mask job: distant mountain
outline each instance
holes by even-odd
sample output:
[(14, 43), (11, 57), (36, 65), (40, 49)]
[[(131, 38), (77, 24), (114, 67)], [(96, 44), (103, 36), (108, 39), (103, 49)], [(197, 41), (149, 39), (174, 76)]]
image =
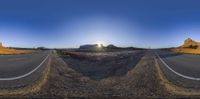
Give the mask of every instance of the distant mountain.
[(190, 38), (189, 38), (185, 40), (183, 45), (180, 46), (180, 48), (187, 48), (196, 49), (200, 49), (200, 42), (197, 42), (193, 40)]
[(102, 44), (100, 48), (98, 44), (85, 44), (87, 45), (82, 45), (78, 48), (81, 50), (92, 50), (105, 51), (121, 50), (133, 50), (140, 49), (142, 48), (128, 47), (118, 47), (112, 44), (107, 45), (109, 46), (103, 46)]
[(118, 48), (118, 47), (112, 44), (108, 45), (106, 48), (114, 49)]
[(112, 44), (111, 44), (106, 47), (104, 48), (111, 49), (141, 49), (143, 48), (130, 47), (118, 47)]
[(98, 44), (85, 44), (87, 45), (82, 45), (78, 48), (81, 49), (97, 49), (98, 48)]

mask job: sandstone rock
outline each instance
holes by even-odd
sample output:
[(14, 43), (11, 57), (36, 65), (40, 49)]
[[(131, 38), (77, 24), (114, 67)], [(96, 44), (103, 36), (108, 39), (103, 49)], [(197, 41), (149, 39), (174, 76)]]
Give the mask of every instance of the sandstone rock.
[(200, 49), (200, 42), (197, 42), (193, 40), (190, 38), (189, 38), (185, 40), (183, 45), (179, 47), (183, 48), (187, 48), (196, 49)]

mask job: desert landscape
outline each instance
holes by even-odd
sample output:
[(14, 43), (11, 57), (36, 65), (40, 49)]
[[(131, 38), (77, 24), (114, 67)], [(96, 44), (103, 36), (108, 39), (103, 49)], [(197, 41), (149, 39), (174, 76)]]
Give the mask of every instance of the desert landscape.
[[(1, 86), (3, 84), (7, 86), (7, 88), (3, 90), (0, 90), (0, 97), (8, 97), (8, 99), (10, 94), (14, 97), (51, 98), (89, 98), (93, 97), (100, 98), (117, 98), (121, 99), (126, 98), (139, 98), (143, 97), (154, 98), (162, 98), (195, 97), (200, 95), (200, 90), (195, 88), (200, 87), (199, 82), (194, 81), (192, 80), (184, 79), (180, 77), (165, 66), (165, 64), (169, 64), (170, 66), (172, 62), (175, 66), (170, 68), (176, 70), (181, 73), (193, 76), (193, 75), (187, 72), (183, 72), (178, 70), (183, 70), (188, 68), (188, 64), (182, 65), (180, 60), (185, 57), (194, 57), (193, 61), (194, 60), (199, 57), (193, 56), (184, 55), (184, 53), (167, 50), (157, 49), (140, 49), (132, 47), (127, 48), (117, 47), (103, 46), (105, 47), (93, 47), (86, 49), (79, 48), (73, 49), (58, 49), (50, 51), (41, 51), (36, 53), (31, 56), (36, 58), (49, 56), (49, 61), (46, 61), (45, 65), (36, 71), (36, 72), (40, 74), (33, 73), (31, 77), (25, 78), (27, 79), (32, 78), (36, 79), (37, 75), (42, 76), (37, 78), (39, 80), (28, 82), (32, 84), (22, 88), (23, 84), (19, 82), (24, 82), (23, 80), (18, 82), (21, 86), (16, 87), (16, 85), (12, 83), (13, 87), (9, 86), (0, 81)], [(194, 65), (189, 66), (196, 75), (200, 71), (194, 71), (195, 67), (197, 63), (193, 62)], [(187, 58), (185, 61), (187, 63), (192, 63)], [(5, 92), (9, 92), (9, 94), (5, 94)], [(176, 69), (180, 67), (182, 69)], [(28, 56), (22, 56), (25, 57), (30, 57)], [(26, 90), (32, 90), (30, 91), (25, 91)], [(9, 82), (10, 84), (13, 82)]]
[[(57, 97), (84, 98), (88, 97), (105, 98), (128, 98), (138, 97), (159, 98), (189, 98), (193, 97), (194, 98), (200, 96), (200, 90), (196, 87), (199, 87), (198, 81), (196, 82), (192, 80), (184, 79), (175, 74), (168, 69), (163, 64), (156, 55), (155, 52), (159, 53), (160, 57), (168, 63), (166, 64), (173, 62), (170, 58), (178, 58), (176, 52), (167, 50), (168, 54), (164, 51), (160, 50), (139, 49), (141, 50), (135, 49), (123, 49), (119, 50), (114, 48), (112, 51), (100, 50), (92, 50), (94, 51), (84, 49), (57, 50), (57, 54), (54, 54), (52, 64), (53, 72), (50, 77), (48, 84), (44, 89), (40, 91), (39, 96), (43, 96), (45, 94), (53, 94)], [(183, 60), (187, 63), (182, 68), (183, 70), (188, 67), (188, 64), (191, 63), (190, 60)], [(181, 68), (180, 61), (173, 61), (176, 66)], [(195, 62), (193, 65), (200, 64)], [(183, 55), (185, 53), (178, 52)], [(192, 64), (191, 69), (194, 68)], [(189, 57), (187, 56), (179, 56), (184, 57)], [(172, 69), (179, 70), (174, 68)], [(176, 75), (178, 76), (171, 76)]]
[(157, 99), (172, 99), (181, 98), (188, 99), (200, 98), (200, 12), (200, 0), (0, 0), (0, 99), (93, 99)]

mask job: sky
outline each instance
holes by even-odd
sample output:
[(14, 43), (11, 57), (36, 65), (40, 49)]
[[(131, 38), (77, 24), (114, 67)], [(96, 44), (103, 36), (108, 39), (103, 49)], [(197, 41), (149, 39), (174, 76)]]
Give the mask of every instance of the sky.
[(0, 40), (5, 46), (20, 47), (38, 47), (42, 46), (52, 48), (75, 48), (85, 44), (93, 44), (101, 42), (105, 45), (112, 44), (119, 46), (125, 47), (129, 46), (147, 48), (151, 47), (152, 48), (175, 47), (181, 45), (186, 38), (191, 38), (197, 41), (200, 41), (200, 4), (200, 0), (0, 0)]

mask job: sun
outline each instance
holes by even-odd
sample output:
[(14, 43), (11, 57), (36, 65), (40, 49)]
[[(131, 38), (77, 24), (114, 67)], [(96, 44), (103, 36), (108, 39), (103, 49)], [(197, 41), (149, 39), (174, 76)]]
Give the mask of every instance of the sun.
[(102, 45), (101, 43), (97, 43), (97, 45), (99, 48), (103, 46)]
[(104, 43), (102, 41), (98, 41), (97, 44), (97, 45), (99, 48), (103, 47)]

